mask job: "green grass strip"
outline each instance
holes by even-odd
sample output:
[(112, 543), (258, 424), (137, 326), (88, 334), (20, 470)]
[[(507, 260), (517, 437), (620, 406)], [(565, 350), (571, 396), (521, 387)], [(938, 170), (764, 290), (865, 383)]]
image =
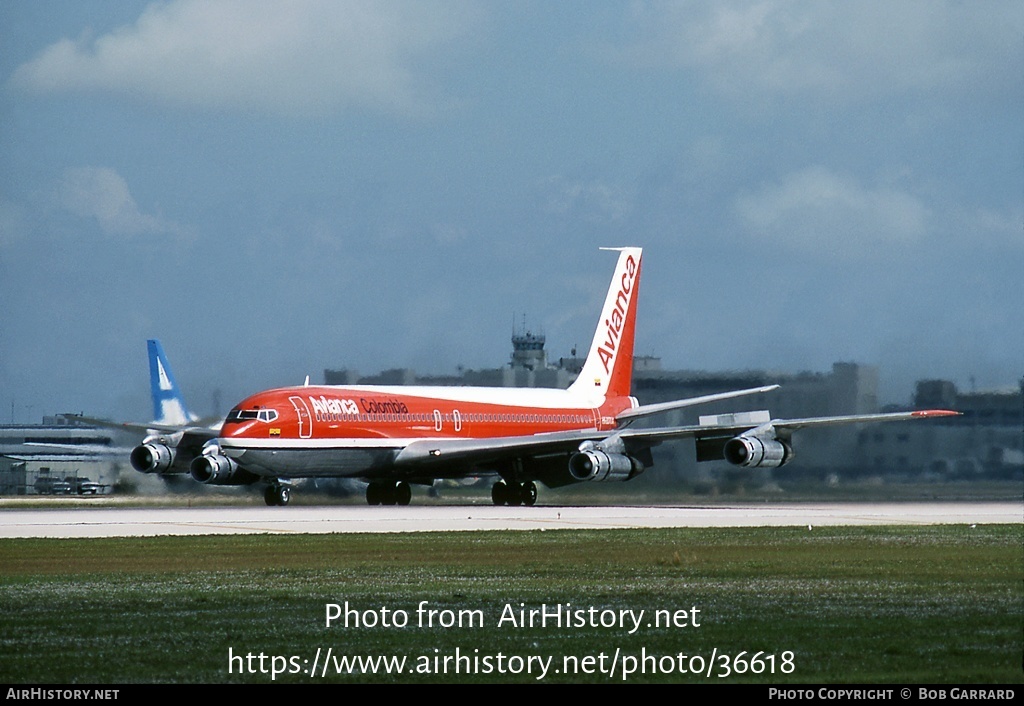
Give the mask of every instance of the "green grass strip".
[[(279, 682), (516, 683), (521, 682), (1024, 683), (1024, 525), (1003, 526), (854, 527), (498, 532), (374, 535), (227, 536), (68, 540), (2, 540), (0, 549), (0, 681), (10, 683)], [(387, 673), (380, 662), (337, 674), (337, 659), (346, 656), (406, 658), (401, 674)], [(347, 604), (359, 617), (326, 625), (327, 606)], [(539, 623), (540, 608), (573, 616), (573, 621)], [(624, 624), (601, 625), (612, 616), (625, 617)], [(532, 609), (534, 626), (518, 624)], [(334, 660), (321, 672), (328, 648)], [(639, 628), (628, 621), (644, 611)]]

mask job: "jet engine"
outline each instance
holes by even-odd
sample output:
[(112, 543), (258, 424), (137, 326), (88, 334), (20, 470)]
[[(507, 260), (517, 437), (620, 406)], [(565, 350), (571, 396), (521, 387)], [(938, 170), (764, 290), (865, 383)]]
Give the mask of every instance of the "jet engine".
[(190, 467), (190, 475), (197, 482), (215, 485), (247, 485), (259, 480), (258, 476), (239, 467), (236, 462), (220, 453), (219, 446), (207, 446), (201, 455), (192, 460)]
[(645, 466), (638, 460), (623, 453), (610, 453), (598, 448), (582, 449), (569, 458), (569, 470), (572, 477), (578, 481), (626, 481), (643, 472)]
[(130, 463), (135, 470), (145, 473), (167, 473), (174, 462), (176, 453), (174, 448), (158, 441), (148, 441), (132, 449), (130, 456)]
[(793, 451), (790, 444), (776, 438), (770, 438), (754, 435), (743, 435), (733, 438), (725, 443), (723, 453), (725, 460), (734, 465), (746, 468), (771, 468), (780, 467), (792, 459)]

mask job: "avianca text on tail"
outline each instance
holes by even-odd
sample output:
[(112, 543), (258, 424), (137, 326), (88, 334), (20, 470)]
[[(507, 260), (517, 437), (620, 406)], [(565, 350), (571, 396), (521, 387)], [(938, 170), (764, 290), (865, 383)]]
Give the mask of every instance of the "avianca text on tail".
[(615, 358), (616, 346), (622, 333), (631, 301), (631, 297), (638, 272), (638, 263), (630, 256), (626, 256), (626, 270), (622, 276), (621, 285), (615, 297), (615, 305), (611, 312), (611, 318), (603, 320), (606, 328), (606, 339), (603, 344), (598, 347), (597, 351), (607, 375), (611, 374), (611, 366)]
[[(834, 424), (907, 420), (957, 414), (946, 410), (799, 419), (775, 419), (766, 411), (702, 417), (697, 425), (638, 429), (630, 427), (636, 419), (675, 409), (775, 390), (773, 385), (642, 406), (631, 394), (634, 343), (643, 251), (636, 247), (614, 248), (618, 258), (589, 352), (578, 378), (567, 389), (386, 386), (312, 386), (308, 384), (259, 392), (236, 404), (220, 427), (160, 425), (132, 455), (133, 466), (143, 472), (190, 474), (197, 482), (226, 485), (263, 484), (268, 505), (288, 504), (292, 478), (347, 477), (367, 482), (366, 497), (370, 504), (408, 504), (415, 485), (429, 486), (439, 479), (493, 477), (492, 499), (495, 504), (530, 505), (536, 503), (539, 483), (552, 489), (579, 482), (629, 481), (654, 463), (650, 448), (667, 440), (694, 438), (698, 461), (723, 460), (742, 467), (778, 468), (792, 459), (792, 435), (797, 429)], [(168, 390), (177, 390), (161, 348), (154, 356), (165, 375), (154, 374), (154, 401), (170, 394), (184, 417), (185, 403)]]

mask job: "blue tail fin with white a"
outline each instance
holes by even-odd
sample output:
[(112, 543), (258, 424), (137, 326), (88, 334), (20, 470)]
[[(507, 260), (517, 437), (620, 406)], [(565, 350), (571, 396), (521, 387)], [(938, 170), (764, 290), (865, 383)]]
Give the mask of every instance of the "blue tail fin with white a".
[(189, 412), (161, 344), (157, 339), (149, 339), (147, 343), (148, 350), (154, 421), (161, 424), (174, 425), (186, 425), (198, 418)]

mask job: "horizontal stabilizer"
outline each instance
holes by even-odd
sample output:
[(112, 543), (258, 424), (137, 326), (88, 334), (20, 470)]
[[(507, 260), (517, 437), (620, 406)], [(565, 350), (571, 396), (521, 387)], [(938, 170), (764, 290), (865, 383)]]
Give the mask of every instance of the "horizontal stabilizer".
[(771, 421), (771, 415), (769, 411), (765, 410), (760, 411), (731, 413), (715, 415), (703, 415), (699, 417), (699, 425), (703, 427), (718, 427), (759, 426)]
[(644, 405), (624, 410), (616, 416), (616, 420), (620, 422), (682, 408), (749, 395), (766, 393), (778, 389), (780, 385), (770, 385), (761, 387), (713, 394), (680, 400)]

